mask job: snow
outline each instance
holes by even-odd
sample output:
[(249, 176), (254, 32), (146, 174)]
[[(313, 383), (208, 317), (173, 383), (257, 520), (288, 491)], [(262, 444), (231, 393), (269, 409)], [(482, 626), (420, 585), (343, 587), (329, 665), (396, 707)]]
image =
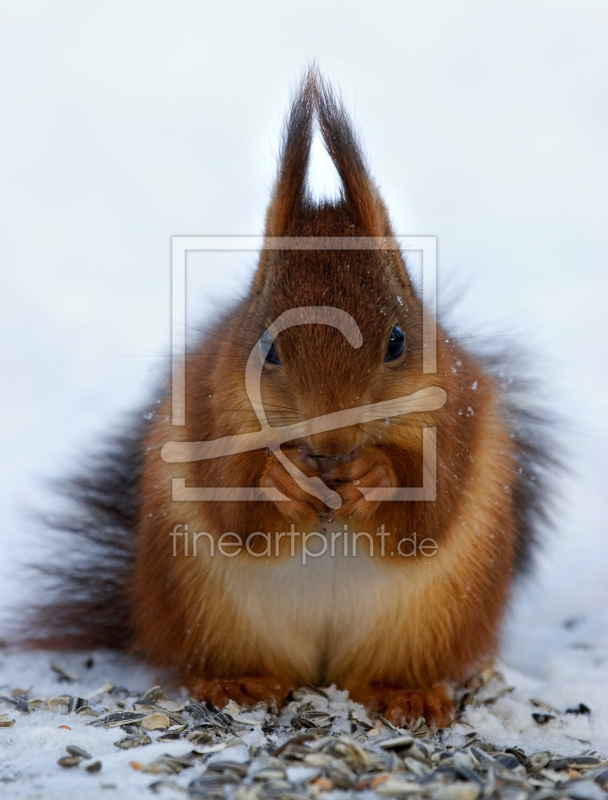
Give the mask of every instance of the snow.
[[(555, 525), (546, 535), (537, 576), (519, 588), (503, 636), (502, 669), (513, 691), (488, 708), (468, 709), (465, 721), (497, 744), (575, 754), (590, 746), (608, 756), (608, 547), (605, 484), (608, 465), (608, 358), (606, 186), (608, 182), (606, 76), (608, 10), (595, 0), (515, 3), (492, 7), (480, 0), (433, 4), (399, 3), (375, 20), (356, 3), (346, 16), (335, 0), (288, 7), (274, 0), (265, 4), (263, 25), (257, 5), (214, 9), (195, 3), (74, 4), (41, 1), (0, 5), (1, 149), (6, 154), (1, 189), (4, 288), (0, 297), (1, 449), (0, 605), (7, 609), (36, 588), (24, 586), (21, 561), (46, 556), (46, 534), (30, 516), (31, 508), (52, 505), (46, 481), (63, 477), (125, 413), (147, 397), (168, 368), (170, 236), (178, 234), (255, 234), (261, 229), (289, 87), (312, 56), (342, 86), (399, 233), (439, 235), (439, 300), (465, 285), (468, 290), (450, 314), (467, 334), (521, 341), (535, 357), (535, 370), (550, 406), (562, 416), (555, 428), (569, 469), (558, 485)], [(110, 797), (106, 784), (116, 785), (117, 796), (137, 797), (152, 780), (128, 765), (145, 754), (115, 748), (116, 731), (88, 727), (84, 717), (36, 712), (26, 716), (5, 706), (16, 725), (0, 729), (0, 777), (20, 776), (10, 787), (10, 797)], [(189, 269), (189, 322), (201, 328), (214, 309), (241, 294), (254, 257), (192, 257)], [(155, 683), (154, 670), (114, 655), (95, 654), (95, 666), (87, 671), (80, 655), (52, 657), (81, 676), (78, 693), (94, 692), (106, 679), (141, 691)], [(46, 654), (20, 654), (0, 651), (0, 692), (21, 687), (43, 697), (63, 692)], [(70, 742), (87, 748), (105, 764), (98, 776), (56, 766)], [(564, 714), (542, 726), (531, 718), (531, 697), (561, 711), (585, 703), (590, 715)], [(148, 746), (144, 760), (185, 747), (179, 742)]]
[[(5, 705), (4, 709), (15, 722), (14, 727), (0, 729), (2, 752), (0, 777), (10, 789), (11, 799), (30, 798), (40, 791), (50, 800), (74, 796), (137, 796), (158, 780), (170, 778), (175, 785), (184, 787), (197, 775), (193, 769), (176, 776), (152, 775), (141, 770), (162, 754), (181, 756), (188, 752), (189, 743), (185, 741), (153, 742), (143, 748), (121, 750), (114, 745), (124, 734), (121, 729), (92, 726), (94, 719), (62, 709), (61, 713), (38, 709), (26, 714)], [(605, 721), (608, 703), (602, 684), (606, 672), (594, 662), (577, 665), (566, 651), (555, 657), (561, 668), (548, 678), (536, 678), (500, 663), (508, 691), (490, 705), (469, 706), (460, 722), (448, 732), (447, 743), (459, 746), (474, 729), (481, 739), (500, 748), (520, 747), (527, 753), (549, 751), (561, 755), (575, 755), (592, 748), (608, 754), (608, 740)], [(127, 657), (109, 653), (95, 653), (92, 666), (86, 665), (82, 654), (61, 654), (60, 665), (77, 676), (76, 682), (65, 684), (50, 667), (51, 657), (47, 654), (33, 656), (8, 650), (2, 654), (0, 690), (21, 688), (33, 698), (68, 693), (90, 698), (92, 708), (106, 708), (110, 697), (99, 692), (108, 676), (119, 686), (129, 687), (132, 693), (123, 694), (127, 706), (158, 680), (166, 677)], [(237, 720), (251, 724), (251, 729), (240, 734), (238, 742), (220, 750), (218, 745), (196, 746), (197, 751), (210, 753), (207, 763), (227, 761), (246, 763), (251, 756), (250, 747), (263, 747), (271, 741), (262, 729), (263, 711), (238, 713)], [(339, 716), (332, 727), (335, 734), (350, 733), (349, 709), (354, 708), (358, 718), (366, 718), (364, 710), (349, 701), (345, 692), (332, 688), (328, 691), (330, 710)], [(93, 757), (75, 769), (61, 769), (56, 760), (66, 754), (66, 746), (75, 744)], [(294, 765), (286, 770), (290, 781), (308, 780), (316, 771), (305, 765)], [(555, 719), (541, 725), (534, 722), (531, 714), (542, 710), (555, 713)], [(582, 702), (590, 707), (591, 714), (563, 713)], [(102, 762), (101, 772), (88, 775), (84, 767), (93, 760)], [(325, 699), (319, 696), (311, 698), (318, 711), (328, 707)], [(186, 693), (173, 686), (172, 697), (186, 699)], [(163, 796), (172, 797), (181, 794), (164, 786)], [(585, 679), (576, 681), (577, 668), (585, 668)], [(580, 641), (580, 636), (570, 639), (570, 644)]]

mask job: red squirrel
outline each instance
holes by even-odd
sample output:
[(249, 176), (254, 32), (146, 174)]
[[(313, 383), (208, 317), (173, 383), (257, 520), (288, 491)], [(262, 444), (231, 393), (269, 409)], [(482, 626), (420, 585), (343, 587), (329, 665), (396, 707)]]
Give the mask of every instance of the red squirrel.
[[(375, 185), (342, 102), (326, 81), (311, 69), (296, 94), (286, 124), (276, 180), (266, 217), (265, 240), (248, 294), (219, 318), (185, 359), (185, 426), (173, 426), (171, 387), (93, 463), (89, 475), (71, 485), (77, 504), (71, 517), (56, 524), (70, 535), (70, 563), (45, 569), (55, 580), (55, 590), (34, 613), (34, 641), (54, 647), (108, 647), (125, 649), (172, 670), (196, 697), (222, 708), (229, 700), (249, 706), (260, 701), (280, 707), (292, 689), (305, 684), (335, 685), (397, 726), (422, 716), (432, 725), (445, 726), (453, 714), (449, 689), (494, 653), (514, 581), (529, 565), (545, 507), (544, 489), (549, 450), (534, 430), (534, 420), (501, 383), (496, 370), (436, 326), (436, 371), (424, 371), (425, 311), (394, 237), (387, 209)], [(311, 143), (317, 129), (342, 182), (340, 199), (314, 202), (306, 185)], [(272, 430), (249, 447), (208, 458), (197, 455), (197, 445), (260, 432), (260, 412)], [(174, 486), (223, 489), (217, 499), (175, 499)], [(272, 247), (277, 238), (320, 242), (314, 249)], [(248, 364), (258, 370), (260, 398), (253, 402), (246, 376)], [(397, 499), (399, 487), (414, 487), (413, 499)], [(231, 499), (239, 487), (252, 490), (249, 499)], [(330, 246), (337, 239), (356, 243), (345, 250)], [(356, 240), (376, 245), (358, 249)]]

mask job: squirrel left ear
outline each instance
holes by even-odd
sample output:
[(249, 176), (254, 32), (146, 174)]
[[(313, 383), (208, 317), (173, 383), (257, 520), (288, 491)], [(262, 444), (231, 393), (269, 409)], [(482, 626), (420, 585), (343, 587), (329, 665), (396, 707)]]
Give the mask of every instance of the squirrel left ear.
[(369, 173), (362, 150), (347, 112), (341, 99), (336, 97), (329, 86), (322, 78), (318, 77), (316, 82), (317, 98), (316, 108), (321, 132), (329, 154), (335, 166), (342, 183), (344, 198), (351, 215), (358, 226), (367, 236), (378, 236), (387, 237), (393, 235), (388, 212), (376, 186)]

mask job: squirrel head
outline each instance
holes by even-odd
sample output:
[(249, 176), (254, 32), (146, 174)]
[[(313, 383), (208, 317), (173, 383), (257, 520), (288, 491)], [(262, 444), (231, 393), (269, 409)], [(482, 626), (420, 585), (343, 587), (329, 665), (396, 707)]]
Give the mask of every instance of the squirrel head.
[[(287, 310), (299, 308), (304, 322), (287, 328), (267, 342), (262, 384), (270, 424), (285, 424), (408, 394), (428, 384), (422, 373), (422, 304), (413, 286), (393, 234), (388, 212), (372, 179), (344, 105), (315, 69), (308, 71), (294, 99), (285, 128), (276, 181), (266, 217), (265, 241), (246, 311), (246, 325), (254, 341)], [(387, 431), (383, 421), (350, 426), (310, 437), (303, 443), (318, 455), (343, 456), (363, 444), (376, 443)], [(316, 127), (334, 164), (341, 183), (340, 197), (334, 202), (314, 202), (307, 188), (307, 171)], [(350, 316), (360, 332), (361, 344), (355, 348), (344, 332), (330, 324), (315, 322), (315, 308), (336, 309)]]

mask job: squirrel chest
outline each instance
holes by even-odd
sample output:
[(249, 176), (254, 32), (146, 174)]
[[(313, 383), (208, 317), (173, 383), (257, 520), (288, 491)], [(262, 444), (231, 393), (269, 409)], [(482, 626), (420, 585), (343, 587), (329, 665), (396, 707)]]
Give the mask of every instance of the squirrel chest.
[[(255, 565), (255, 572), (249, 563), (224, 572), (223, 581), (227, 595), (242, 616), (255, 647), (266, 649), (273, 658), (289, 660), (307, 683), (320, 684), (331, 679), (333, 659), (340, 659), (345, 650), (356, 651), (364, 648), (372, 630), (383, 626), (397, 603), (405, 609), (419, 579), (415, 573), (409, 576), (402, 571), (388, 569), (361, 548), (355, 552), (349, 547), (346, 556), (341, 536), (332, 552), (331, 529), (325, 532), (327, 548), (322, 552), (323, 546), (309, 544), (308, 553), (301, 551), (280, 560), (271, 558)], [(342, 526), (333, 528), (339, 535)]]

